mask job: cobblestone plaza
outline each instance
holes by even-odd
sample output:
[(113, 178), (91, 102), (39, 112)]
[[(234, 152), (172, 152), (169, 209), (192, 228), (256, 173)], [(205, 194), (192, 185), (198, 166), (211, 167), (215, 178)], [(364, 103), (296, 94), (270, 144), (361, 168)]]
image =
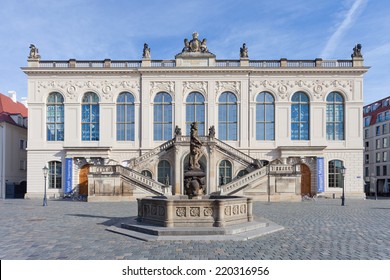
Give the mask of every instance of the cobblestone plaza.
[(0, 218), (0, 260), (79, 260), (83, 259), (94, 260), (130, 260), (159, 259), (208, 260), (228, 259), (305, 260), (309, 259), (320, 260), (390, 260), (390, 218), (390, 200), (346, 200), (346, 206), (342, 207), (339, 199), (318, 199), (314, 201), (269, 203), (261, 202), (254, 202), (254, 214), (270, 220), (284, 227), (284, 230), (247, 241), (196, 241), (196, 237), (191, 241), (158, 241), (146, 242), (110, 232), (106, 230), (109, 226), (117, 225), (136, 215), (137, 207), (136, 202), (100, 203), (86, 203), (77, 201), (49, 200), (47, 207), (42, 207), (42, 200), (36, 199), (0, 201), (0, 210), (2, 214)]

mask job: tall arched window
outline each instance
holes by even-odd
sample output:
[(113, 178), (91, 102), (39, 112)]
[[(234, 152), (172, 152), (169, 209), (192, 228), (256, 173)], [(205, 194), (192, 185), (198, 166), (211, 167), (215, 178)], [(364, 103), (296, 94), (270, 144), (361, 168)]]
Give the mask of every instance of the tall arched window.
[(232, 181), (232, 164), (227, 160), (222, 160), (219, 166), (219, 177), (220, 185), (226, 184)]
[(328, 184), (329, 188), (341, 188), (343, 183), (343, 180), (341, 172), (341, 167), (343, 166), (343, 162), (340, 160), (330, 160), (328, 164)]
[(159, 162), (158, 167), (158, 182), (165, 184), (166, 184), (168, 180), (169, 185), (170, 183), (171, 185), (170, 174), (170, 167), (171, 169), (169, 162), (165, 160), (163, 160)]
[(237, 140), (238, 121), (237, 104), (237, 98), (233, 93), (229, 92), (223, 92), (219, 98), (219, 105), (218, 131), (218, 135), (219, 139), (224, 140)]
[(327, 140), (344, 140), (344, 98), (340, 93), (336, 92), (331, 92), (327, 97), (326, 102), (327, 100), (327, 115), (326, 122)]
[(142, 175), (147, 177), (152, 178), (152, 173), (148, 170), (145, 170), (141, 171), (141, 173)]
[(190, 135), (190, 127), (191, 123), (196, 122), (198, 123), (198, 134), (201, 135), (205, 135), (205, 107), (204, 103), (205, 99), (204, 99), (203, 95), (197, 92), (193, 92), (188, 95), (188, 96), (186, 100), (186, 129), (187, 135)]
[(61, 189), (62, 187), (62, 163), (58, 161), (52, 161), (48, 163), (48, 188), (51, 189)]
[(135, 137), (135, 121), (134, 98), (132, 94), (128, 92), (124, 92), (119, 95), (117, 99), (117, 141), (134, 141)]
[(274, 140), (275, 129), (274, 127), (275, 123), (275, 119), (274, 110), (275, 112), (274, 103), (274, 97), (270, 93), (266, 92), (262, 92), (257, 96), (256, 101), (256, 140)]
[(64, 99), (62, 95), (58, 92), (54, 92), (49, 95), (47, 101), (47, 141), (63, 141), (64, 139)]
[(160, 92), (155, 96), (154, 101), (154, 141), (168, 140), (172, 138), (172, 98), (169, 94), (164, 92)]
[(88, 92), (84, 94), (82, 101), (82, 140), (87, 141), (99, 141), (99, 99), (96, 93)]
[(310, 125), (309, 108), (309, 98), (305, 93), (301, 92), (297, 92), (292, 96), (291, 115), (291, 140), (309, 140), (309, 129)]

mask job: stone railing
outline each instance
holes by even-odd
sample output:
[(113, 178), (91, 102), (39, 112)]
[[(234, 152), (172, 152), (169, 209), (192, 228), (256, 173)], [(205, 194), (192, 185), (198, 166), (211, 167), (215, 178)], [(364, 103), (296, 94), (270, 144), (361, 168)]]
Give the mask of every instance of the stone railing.
[(238, 160), (246, 162), (248, 164), (256, 165), (258, 164), (257, 160), (251, 157), (235, 148), (227, 144), (220, 140), (215, 138), (214, 141), (216, 142), (216, 146), (220, 149), (224, 151), (226, 153)]
[(139, 173), (131, 169), (124, 167), (120, 165), (114, 165), (110, 166), (109, 165), (105, 166), (90, 166), (90, 174), (119, 174), (128, 179), (132, 181), (144, 189), (154, 194), (160, 195), (164, 195), (166, 186), (165, 185)]
[(295, 166), (291, 165), (279, 164), (273, 165), (275, 164), (270, 164), (269, 167), (269, 173), (272, 174), (293, 174), (299, 172), (299, 170), (296, 170)]
[(129, 163), (129, 167), (133, 167), (140, 164), (142, 162), (149, 159), (155, 155), (159, 154), (160, 152), (165, 150), (173, 146), (175, 139), (172, 139), (165, 142), (159, 146), (144, 154), (137, 158), (132, 159)]
[[(352, 60), (323, 60), (319, 59), (313, 60), (292, 60), (282, 59), (280, 60), (249, 60), (249, 67), (258, 68), (347, 68), (354, 67)], [(123, 60), (112, 60), (80, 61), (72, 59), (67, 61), (59, 61), (37, 60), (39, 67), (46, 68), (135, 68), (133, 69), (142, 68), (142, 61), (138, 60), (131, 60), (127, 61)], [(171, 68), (176, 67), (176, 60), (150, 60), (150, 62), (147, 66), (155, 68)], [(215, 65), (210, 67), (241, 67), (240, 60), (216, 60)]]
[(225, 195), (230, 195), (236, 192), (247, 185), (257, 180), (266, 176), (267, 174), (267, 168), (266, 166), (259, 169), (257, 169), (247, 174), (228, 183), (224, 185), (220, 186), (220, 194)]

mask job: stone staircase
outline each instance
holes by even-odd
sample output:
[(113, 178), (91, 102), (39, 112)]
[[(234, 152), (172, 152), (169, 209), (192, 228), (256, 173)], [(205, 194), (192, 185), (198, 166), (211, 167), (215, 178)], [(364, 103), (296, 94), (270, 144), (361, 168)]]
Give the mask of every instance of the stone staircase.
[(166, 188), (164, 184), (161, 183), (143, 175), (141, 173), (137, 172), (132, 169), (119, 165), (107, 165), (105, 166), (91, 166), (89, 174), (94, 175), (109, 175), (118, 174), (122, 176), (122, 178), (140, 187), (147, 192), (153, 195), (167, 195), (168, 188)]

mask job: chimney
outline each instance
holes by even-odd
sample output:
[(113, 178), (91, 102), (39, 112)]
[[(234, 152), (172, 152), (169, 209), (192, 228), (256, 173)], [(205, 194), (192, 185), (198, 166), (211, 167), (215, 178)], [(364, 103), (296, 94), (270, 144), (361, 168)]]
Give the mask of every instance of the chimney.
[(16, 95), (16, 91), (8, 91), (8, 95), (13, 101), (14, 102), (16, 103), (17, 102)]

